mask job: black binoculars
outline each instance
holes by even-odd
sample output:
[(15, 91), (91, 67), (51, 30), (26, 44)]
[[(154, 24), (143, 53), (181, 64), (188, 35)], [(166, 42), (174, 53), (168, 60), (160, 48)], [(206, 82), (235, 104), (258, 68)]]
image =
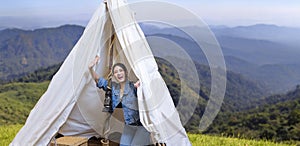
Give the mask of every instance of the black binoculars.
[(113, 112), (112, 107), (112, 90), (108, 88), (105, 93), (104, 106), (103, 110), (101, 111), (106, 112), (112, 113)]

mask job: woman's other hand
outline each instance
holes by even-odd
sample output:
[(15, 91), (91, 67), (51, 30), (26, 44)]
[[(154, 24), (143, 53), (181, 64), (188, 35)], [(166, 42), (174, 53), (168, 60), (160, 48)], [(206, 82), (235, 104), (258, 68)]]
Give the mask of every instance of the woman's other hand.
[(134, 82), (134, 87), (137, 88), (140, 86), (140, 81), (138, 80), (135, 84)]

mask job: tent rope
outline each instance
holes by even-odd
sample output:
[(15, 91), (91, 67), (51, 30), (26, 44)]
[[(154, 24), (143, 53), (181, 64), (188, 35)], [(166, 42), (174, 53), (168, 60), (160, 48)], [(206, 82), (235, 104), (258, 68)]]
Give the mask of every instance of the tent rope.
[[(109, 47), (110, 51), (109, 66), (109, 70), (110, 70), (107, 78), (108, 80), (108, 88), (112, 89), (112, 73), (111, 69), (112, 71), (113, 57), (113, 45), (116, 39), (117, 38), (113, 35), (111, 39), (111, 42)], [(104, 133), (104, 141), (106, 141), (106, 143), (108, 139), (108, 135), (110, 130), (110, 122), (112, 114), (112, 113), (109, 112), (109, 116), (106, 121), (105, 128), (103, 129), (107, 129)]]

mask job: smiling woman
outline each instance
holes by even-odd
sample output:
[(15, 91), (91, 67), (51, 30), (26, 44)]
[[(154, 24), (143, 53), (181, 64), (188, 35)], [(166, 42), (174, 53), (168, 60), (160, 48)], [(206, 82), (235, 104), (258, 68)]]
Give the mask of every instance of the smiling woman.
[(125, 65), (121, 63), (117, 63), (112, 67), (112, 71), (113, 76), (117, 82), (110, 81), (106, 79), (99, 77), (93, 68), (96, 65), (100, 58), (97, 55), (95, 59), (89, 66), (90, 72), (96, 83), (98, 88), (102, 89), (107, 92), (112, 92), (107, 96), (111, 96), (109, 101), (104, 101), (105, 107), (104, 112), (113, 112), (117, 108), (123, 108), (123, 113), (125, 124), (123, 132), (120, 141), (120, 145), (150, 145), (151, 143), (150, 138), (150, 134), (143, 126), (140, 120), (138, 108), (137, 89), (139, 86), (139, 80), (134, 84), (128, 80), (128, 73), (127, 69)]

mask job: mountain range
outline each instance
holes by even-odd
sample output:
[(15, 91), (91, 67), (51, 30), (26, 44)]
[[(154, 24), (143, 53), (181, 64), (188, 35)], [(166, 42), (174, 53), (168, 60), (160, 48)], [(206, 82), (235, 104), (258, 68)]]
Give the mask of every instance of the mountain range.
[(83, 32), (84, 28), (80, 26), (66, 25), (61, 27), (55, 28), (49, 28), (33, 30), (7, 29), (0, 31), (0, 80), (9, 80), (11, 79), (35, 70), (41, 67), (48, 67), (46, 66), (57, 64), (63, 61), (79, 38)]
[[(263, 37), (255, 38), (255, 31), (262, 31), (261, 28), (265, 28), (269, 33), (273, 31), (282, 28), (277, 26), (269, 26), (273, 29), (269, 29), (268, 25), (255, 25), (255, 26), (231, 28), (225, 27), (213, 27), (212, 29), (216, 35), (222, 49), (227, 69), (227, 76), (226, 91), (220, 114), (209, 129), (205, 132), (210, 134), (219, 133), (224, 133), (230, 135), (243, 134), (247, 137), (275, 139), (280, 141), (292, 137), (293, 140), (300, 140), (294, 134), (299, 133), (299, 91), (299, 78), (300, 74), (297, 45), (297, 41), (294, 40), (292, 45), (285, 41), (278, 41), (274, 38)], [(49, 81), (55, 73), (64, 59), (82, 34), (84, 27), (73, 25), (66, 25), (55, 28), (48, 28), (33, 30), (5, 29), (0, 31), (0, 77), (1, 81), (0, 96), (0, 123), (22, 123), (26, 118), (30, 110), (39, 97), (44, 91)], [(204, 54), (194, 40), (190, 38), (181, 32), (177, 32), (179, 28), (163, 28), (144, 24), (141, 25), (154, 52), (169, 47), (173, 47), (164, 42), (166, 40), (172, 41), (184, 51), (190, 57), (194, 64), (199, 78), (200, 86), (199, 90), (194, 89), (194, 82), (186, 83), (189, 88), (179, 89), (184, 86), (181, 82), (176, 69), (182, 69), (177, 71), (189, 72), (191, 70), (184, 70), (184, 62), (186, 58), (182, 58), (183, 54), (175, 51), (176, 56), (172, 56), (172, 53), (163, 51), (164, 55), (172, 58), (182, 64), (176, 68), (169, 62), (163, 58), (156, 58), (159, 66), (159, 70), (164, 78), (171, 93), (175, 105), (177, 105), (181, 97), (181, 93), (184, 93), (184, 102), (189, 103), (189, 97), (195, 96), (199, 96), (199, 100), (196, 108), (186, 127), (187, 131), (197, 132), (200, 119), (205, 109), (206, 104), (209, 99), (211, 87), (211, 69)], [(187, 119), (183, 115), (189, 111), (189, 107), (182, 107), (180, 114), (182, 119)], [(241, 33), (249, 29), (253, 34), (245, 38), (246, 33)], [(19, 120), (11, 116), (16, 113), (19, 116)], [(298, 28), (287, 28), (293, 30), (297, 33)], [(151, 39), (152, 36), (164, 39)], [(183, 78), (195, 78), (188, 76), (183, 76)], [(285, 31), (280, 31), (281, 35), (289, 35), (282, 33)], [(275, 128), (272, 129), (272, 124), (276, 124)], [(188, 29), (198, 29), (193, 26)], [(282, 94), (271, 95), (278, 92)], [(240, 29), (244, 30), (239, 34)], [(260, 129), (267, 129), (264, 131)], [(289, 90), (289, 92), (283, 92)]]
[[(227, 69), (240, 74), (250, 79), (258, 82), (264, 84), (269, 93), (280, 93), (291, 89), (300, 83), (300, 57), (300, 42), (297, 36), (300, 32), (298, 28), (293, 28), (281, 27), (273, 25), (257, 24), (259, 25), (235, 27), (221, 27), (211, 26), (211, 29), (214, 33), (222, 49)], [(60, 63), (68, 54), (83, 32), (84, 27), (73, 25), (66, 25), (55, 28), (47, 28), (34, 30), (6, 29), (0, 31), (0, 80), (6, 81), (39, 68)], [(154, 25), (140, 24), (149, 41), (151, 46), (167, 47), (164, 39), (171, 41), (183, 48), (190, 57), (198, 63), (208, 65), (207, 60), (205, 55), (197, 43), (178, 28), (158, 27)], [(151, 37), (165, 38), (163, 39), (157, 39), (153, 41)], [(188, 27), (184, 29), (199, 29), (196, 27)]]
[[(300, 81), (300, 57), (300, 44), (299, 37), (296, 37), (300, 32), (298, 28), (289, 28), (270, 25), (259, 24), (259, 25), (236, 27), (220, 27), (212, 26), (211, 29), (214, 33), (222, 49), (227, 69), (240, 74), (250, 79), (264, 84), (269, 93), (278, 93), (286, 91), (296, 86)], [(59, 63), (66, 57), (83, 32), (84, 27), (73, 25), (66, 25), (55, 28), (48, 28), (32, 30), (10, 29), (5, 29), (0, 31), (0, 80), (6, 81), (42, 67), (45, 67)], [(173, 47), (167, 45), (166, 40), (174, 42), (180, 47), (196, 62), (207, 65), (207, 60), (205, 55), (197, 43), (178, 28), (159, 27), (142, 23), (141, 26), (151, 45), (158, 47)], [(188, 27), (184, 29), (199, 29), (196, 27)], [(164, 38), (152, 40), (151, 37)]]
[[(300, 28), (289, 28), (272, 25), (259, 24), (258, 25), (229, 28), (230, 27), (220, 27), (212, 26), (211, 29), (220, 45), (223, 53), (225, 62), (227, 69), (240, 74), (250, 79), (264, 84), (269, 93), (278, 93), (287, 91), (295, 87), (300, 82), (300, 58), (298, 57), (300, 54), (300, 41), (296, 34), (300, 34)], [(167, 44), (165, 39), (169, 40), (178, 45), (190, 55), (192, 59), (202, 64), (208, 64), (206, 57), (199, 46), (196, 41), (192, 39), (178, 28), (164, 28), (152, 26), (148, 26), (147, 24), (143, 24), (142, 27), (145, 30), (145, 34), (149, 37), (158, 37), (164, 39), (156, 39), (149, 44)], [(195, 27), (188, 27), (184, 29), (194, 30), (203, 29)]]

